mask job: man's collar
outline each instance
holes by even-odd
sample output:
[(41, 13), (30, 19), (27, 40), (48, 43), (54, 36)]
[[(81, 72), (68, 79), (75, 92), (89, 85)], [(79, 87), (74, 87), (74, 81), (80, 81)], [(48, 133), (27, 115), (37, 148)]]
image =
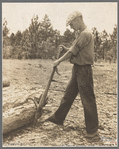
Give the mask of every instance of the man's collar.
[(78, 37), (82, 31), (86, 29), (87, 28), (86, 24), (82, 29), (83, 30), (80, 30), (76, 31), (75, 35), (77, 36), (75, 37)]

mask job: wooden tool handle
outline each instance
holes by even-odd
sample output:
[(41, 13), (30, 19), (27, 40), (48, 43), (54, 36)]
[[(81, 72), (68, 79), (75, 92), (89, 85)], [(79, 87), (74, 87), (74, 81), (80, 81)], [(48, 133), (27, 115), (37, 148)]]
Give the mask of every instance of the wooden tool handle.
[(45, 103), (45, 101), (49, 88), (53, 77), (56, 69), (56, 67), (53, 67), (53, 69), (48, 82), (44, 92), (39, 103), (39, 107), (43, 107), (43, 106)]

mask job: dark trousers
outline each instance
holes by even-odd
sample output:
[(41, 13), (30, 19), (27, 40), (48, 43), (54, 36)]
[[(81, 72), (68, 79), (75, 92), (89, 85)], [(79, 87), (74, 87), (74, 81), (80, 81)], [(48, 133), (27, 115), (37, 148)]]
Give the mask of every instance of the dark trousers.
[(64, 121), (67, 114), (70, 109), (71, 106), (78, 93), (79, 93), (81, 98), (82, 104), (84, 108), (85, 122), (86, 126), (86, 130), (88, 133), (92, 133), (96, 131), (98, 127), (98, 119), (96, 103), (95, 98), (93, 86), (92, 69), (91, 65), (85, 65), (81, 66), (77, 65), (74, 65), (72, 71), (72, 76), (68, 84), (63, 97), (61, 101), (61, 103), (58, 109), (54, 114), (58, 122), (62, 122)]

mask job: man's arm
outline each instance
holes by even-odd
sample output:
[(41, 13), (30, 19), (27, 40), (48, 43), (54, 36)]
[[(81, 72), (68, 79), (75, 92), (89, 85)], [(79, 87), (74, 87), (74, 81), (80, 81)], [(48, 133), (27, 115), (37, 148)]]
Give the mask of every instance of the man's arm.
[(59, 60), (54, 61), (54, 67), (59, 65), (61, 62), (71, 58), (71, 56), (74, 54), (70, 51), (67, 51), (63, 56), (58, 59)]

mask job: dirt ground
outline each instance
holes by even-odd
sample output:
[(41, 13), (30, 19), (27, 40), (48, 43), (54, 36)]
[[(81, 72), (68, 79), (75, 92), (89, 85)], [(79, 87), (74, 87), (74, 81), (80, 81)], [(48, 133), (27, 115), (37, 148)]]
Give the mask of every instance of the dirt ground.
[[(36, 147), (57, 146), (62, 147), (62, 146), (66, 147), (77, 146), (117, 146), (117, 64), (101, 63), (95, 63), (93, 67), (94, 89), (97, 105), (99, 121), (99, 135), (91, 139), (87, 139), (84, 137), (85, 131), (84, 115), (83, 108), (81, 102), (80, 95), (78, 95), (73, 104), (66, 118), (63, 126), (56, 125), (50, 122), (40, 123), (40, 120), (34, 129), (31, 125), (23, 127), (3, 136), (3, 147), (16, 147), (25, 146)], [(3, 79), (6, 79), (10, 80), (10, 86), (3, 88), (3, 101), (13, 97), (13, 96), (17, 98), (17, 94), (24, 91), (29, 92), (34, 91), (38, 89), (45, 89), (50, 75), (52, 70), (53, 62), (52, 60), (12, 60), (8, 59), (8, 60), (3, 59)], [(61, 74), (60, 76), (55, 73), (53, 80), (55, 80), (51, 84), (48, 94), (49, 98), (48, 103), (43, 109), (47, 112), (43, 114), (42, 118), (50, 116), (58, 107), (69, 79), (70, 79), (71, 73), (72, 64), (68, 62), (62, 62), (58, 67), (59, 73)]]

